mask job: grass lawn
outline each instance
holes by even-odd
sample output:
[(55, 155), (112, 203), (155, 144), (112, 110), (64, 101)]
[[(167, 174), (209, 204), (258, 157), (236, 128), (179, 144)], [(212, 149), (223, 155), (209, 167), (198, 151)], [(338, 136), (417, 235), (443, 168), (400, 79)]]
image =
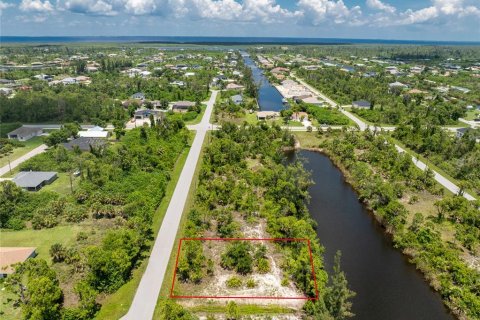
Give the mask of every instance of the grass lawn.
[[(259, 315), (278, 314), (282, 314), (295, 313), (296, 310), (275, 305), (261, 306), (257, 305), (239, 304), (238, 307), (239, 313), (243, 315)], [(206, 305), (193, 307), (189, 309), (194, 312), (209, 313), (220, 313), (225, 314), (227, 311), (226, 304), (217, 304), (214, 303)]]
[(474, 120), (476, 118), (480, 118), (480, 110), (472, 110), (468, 111), (465, 117), (464, 118), (464, 119), (469, 120)]
[(43, 143), (43, 141), (42, 137), (33, 137), (33, 138), (23, 143), (26, 145), (23, 147), (14, 148), (13, 152), (11, 153), (7, 156), (0, 157), (0, 167), (2, 167), (6, 165), (8, 165), (8, 160), (12, 161), (24, 155), (39, 146)]
[(22, 312), (21, 308), (14, 308), (12, 305), (13, 301), (17, 299), (16, 295), (8, 291), (4, 288), (3, 281), (0, 280), (0, 318), (3, 320), (16, 320), (22, 318)]
[(321, 140), (318, 136), (317, 132), (303, 132), (293, 131), (292, 133), (299, 142), (301, 148), (318, 148), (321, 141)]
[(50, 260), (49, 250), (51, 246), (56, 243), (60, 243), (70, 248), (75, 242), (78, 233), (82, 231), (86, 231), (86, 225), (71, 225), (61, 226), (63, 225), (52, 228), (36, 230), (30, 229), (15, 231), (11, 231), (1, 230), (1, 245), (8, 247), (36, 247), (37, 249), (38, 257), (48, 260)]
[[(58, 178), (53, 182), (49, 185), (46, 185), (46, 186), (42, 188), (40, 192), (45, 191), (51, 191), (56, 192), (60, 194), (65, 195), (71, 194), (71, 188), (69, 174), (67, 173), (58, 173)], [(77, 186), (79, 181), (79, 177), (74, 177), (72, 174), (72, 184), (74, 191), (76, 186)]]
[[(145, 259), (138, 268), (133, 271), (132, 279), (125, 284), (113, 294), (106, 297), (104, 301), (101, 301), (102, 307), (95, 319), (118, 319), (126, 314), (133, 300), (134, 295), (139, 284), (142, 276), (148, 264), (148, 259)], [(165, 214), (184, 165), (190, 148), (186, 148), (179, 157), (172, 173), (170, 182), (168, 183), (165, 195), (153, 219), (153, 231), (155, 235), (158, 233)]]

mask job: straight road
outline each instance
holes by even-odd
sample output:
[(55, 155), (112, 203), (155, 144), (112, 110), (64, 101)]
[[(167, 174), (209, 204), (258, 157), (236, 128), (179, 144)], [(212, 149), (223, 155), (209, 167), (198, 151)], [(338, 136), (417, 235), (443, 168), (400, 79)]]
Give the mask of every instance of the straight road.
[(10, 166), (8, 164), (0, 168), (0, 176), (2, 176), (10, 172), (10, 167), (11, 167), (12, 170), (22, 163), (31, 158), (39, 154), (44, 152), (48, 147), (44, 144), (41, 145), (22, 156), (10, 162)]
[[(351, 113), (338, 106), (338, 104), (308, 84), (303, 80), (299, 78), (294, 75), (294, 79), (306, 87), (311, 91), (316, 94), (323, 99), (329, 104), (333, 107), (337, 107), (342, 113), (356, 123), (362, 132), (363, 131), (370, 127), (369, 125)], [(458, 194), (459, 187), (443, 176), (437, 172), (433, 170), (435, 180), (444, 187), (449, 190), (454, 194)], [(417, 167), (423, 171), (427, 169), (427, 165), (421, 161), (414, 157), (412, 157), (412, 160)], [(476, 200), (476, 198), (466, 192), (462, 195), (468, 200)], [(378, 127), (378, 129), (382, 129), (388, 131), (394, 130), (396, 127)], [(396, 148), (398, 152), (405, 152), (405, 150), (399, 146), (395, 144), (395, 148)], [(445, 128), (449, 130), (456, 132), (456, 128)]]
[[(458, 194), (459, 190), (459, 187), (438, 173), (434, 170), (431, 171), (433, 171), (435, 180), (443, 186), (450, 191), (455, 194)], [(412, 160), (417, 167), (423, 171), (427, 170), (427, 165), (423, 162), (417, 158), (412, 156)], [(466, 199), (471, 201), (476, 200), (473, 196), (467, 193), (462, 194)], [(401, 153), (406, 152), (404, 149), (397, 145), (395, 145), (396, 149)]]
[(173, 194), (154, 244), (147, 266), (135, 295), (134, 299), (127, 314), (121, 319), (130, 320), (143, 320), (152, 319), (171, 254), (191, 184), (200, 155), (204, 139), (211, 126), (209, 122), (218, 91), (212, 91), (212, 95), (207, 103), (207, 107), (201, 123), (192, 127), (196, 132), (195, 137), (179, 179)]

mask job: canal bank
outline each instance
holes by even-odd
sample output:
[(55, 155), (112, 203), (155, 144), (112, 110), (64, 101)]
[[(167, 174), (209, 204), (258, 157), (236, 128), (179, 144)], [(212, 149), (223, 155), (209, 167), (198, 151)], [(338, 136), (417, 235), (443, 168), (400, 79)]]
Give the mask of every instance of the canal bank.
[(258, 103), (261, 111), (274, 111), (279, 112), (284, 109), (283, 101), (283, 97), (280, 93), (269, 81), (263, 73), (263, 71), (259, 68), (251, 57), (247, 53), (241, 52), (242, 56), (244, 60), (245, 65), (249, 67), (252, 71), (252, 73), (255, 83), (257, 83), (259, 87)]
[(317, 233), (321, 242), (325, 247), (325, 265), (330, 275), (332, 272), (333, 258), (337, 250), (342, 251), (342, 268), (346, 273), (350, 288), (358, 294), (353, 300), (352, 311), (356, 314), (355, 319), (394, 319), (440, 319), (455, 319), (443, 304), (440, 295), (431, 289), (415, 266), (408, 262), (408, 258), (393, 247), (391, 239), (363, 204), (359, 202), (358, 197), (353, 188), (346, 182), (343, 174), (326, 155), (312, 151), (303, 150), (290, 154), (290, 161), (300, 158), (304, 163), (304, 167), (311, 172), (314, 184), (309, 189), (311, 200), (308, 206), (312, 217), (318, 225)]

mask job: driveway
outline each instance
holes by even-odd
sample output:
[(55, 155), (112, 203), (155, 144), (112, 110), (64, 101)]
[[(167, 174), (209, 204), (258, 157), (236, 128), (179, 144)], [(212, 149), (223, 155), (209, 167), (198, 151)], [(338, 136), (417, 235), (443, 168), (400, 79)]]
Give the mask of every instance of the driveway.
[(13, 170), (15, 168), (22, 163), (31, 158), (39, 154), (44, 152), (48, 147), (44, 144), (41, 145), (22, 156), (10, 162), (10, 166), (8, 164), (3, 167), (0, 168), (0, 176), (2, 176), (10, 172), (10, 168)]

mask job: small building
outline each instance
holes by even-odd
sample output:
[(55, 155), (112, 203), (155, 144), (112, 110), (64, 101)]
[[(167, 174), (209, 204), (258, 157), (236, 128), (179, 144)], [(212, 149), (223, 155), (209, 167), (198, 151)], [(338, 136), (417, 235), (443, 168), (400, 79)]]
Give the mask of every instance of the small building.
[(140, 92), (138, 92), (134, 94), (130, 97), (130, 99), (139, 100), (144, 100), (145, 98), (145, 97), (144, 93)]
[(232, 102), (236, 105), (238, 105), (242, 103), (243, 103), (243, 99), (242, 95), (238, 94), (239, 95), (235, 95), (231, 97)]
[(229, 90), (243, 90), (244, 88), (244, 86), (243, 85), (239, 85), (235, 83), (229, 83), (228, 85), (227, 83), (226, 89)]
[(296, 121), (300, 121), (300, 122), (304, 120), (309, 118), (308, 113), (304, 112), (294, 112), (291, 117), (292, 120)]
[(36, 136), (40, 136), (43, 132), (43, 128), (29, 127), (22, 126), (22, 127), (16, 129), (8, 133), (7, 135), (9, 139), (16, 139), (20, 141), (26, 141)]
[(353, 101), (352, 103), (352, 107), (357, 108), (363, 108), (367, 109), (371, 108), (371, 103), (369, 101), (363, 100), (359, 100), (357, 101)]
[(161, 118), (164, 114), (165, 113), (159, 110), (143, 109), (137, 109), (134, 114), (134, 119), (139, 120), (149, 119), (151, 114), (152, 115), (153, 115), (155, 120), (156, 119)]
[(72, 151), (76, 149), (77, 148), (81, 151), (85, 152), (89, 151), (93, 148), (101, 148), (105, 147), (107, 143), (106, 139), (102, 138), (97, 138), (81, 137), (70, 141), (66, 143), (62, 143), (62, 146), (66, 149), (70, 151)]
[(13, 89), (12, 88), (8, 88), (5, 87), (1, 88), (0, 89), (0, 94), (6, 96), (8, 96), (12, 94), (13, 93)]
[(178, 112), (185, 112), (189, 110), (191, 108), (195, 106), (195, 102), (187, 101), (177, 101), (179, 102), (174, 102), (172, 106), (172, 110)]
[(257, 114), (257, 120), (266, 120), (275, 118), (279, 116), (280, 114), (279, 112), (271, 111), (258, 111)]
[(3, 278), (15, 272), (13, 265), (25, 262), (28, 258), (33, 258), (37, 255), (36, 248), (32, 247), (0, 247), (0, 278)]
[(390, 83), (389, 86), (390, 89), (395, 88), (402, 88), (400, 89), (408, 88), (408, 86), (407, 85), (397, 81), (396, 82)]
[(320, 100), (316, 97), (307, 97), (302, 99), (301, 99), (304, 103), (318, 106), (322, 106), (323, 105), (323, 101)]
[(57, 179), (57, 172), (28, 171), (21, 171), (14, 177), (12, 181), (18, 186), (26, 190), (31, 191), (38, 191), (44, 186), (51, 183)]

